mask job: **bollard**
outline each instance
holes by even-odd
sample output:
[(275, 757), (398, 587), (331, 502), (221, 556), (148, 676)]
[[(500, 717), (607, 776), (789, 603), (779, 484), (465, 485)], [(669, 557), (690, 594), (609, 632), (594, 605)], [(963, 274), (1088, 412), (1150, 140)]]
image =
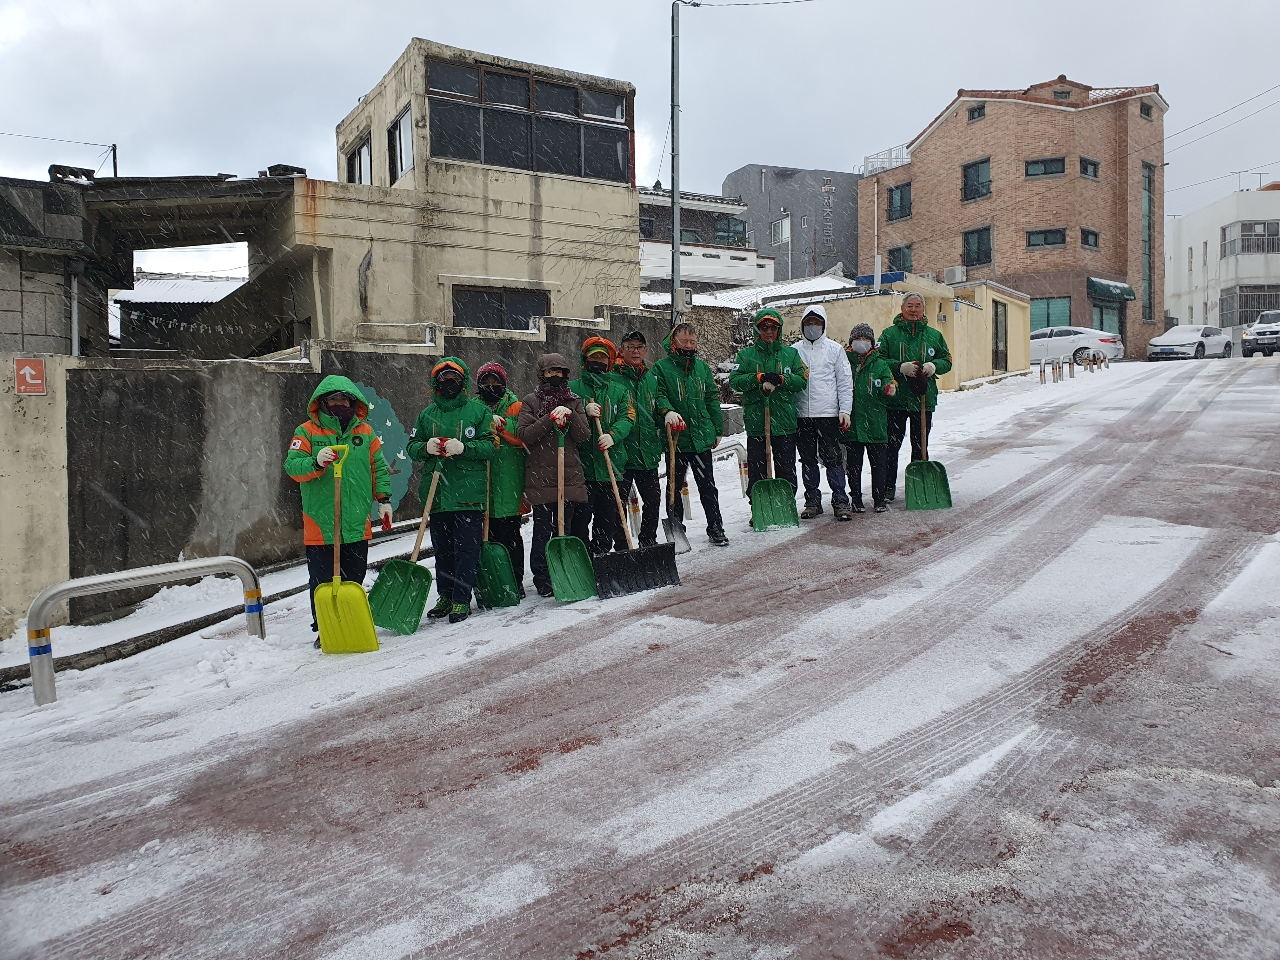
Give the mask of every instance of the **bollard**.
[(1043, 358), (1040, 362), (1040, 383), (1045, 386), (1046, 383), (1045, 364), (1045, 360)]
[(1067, 358), (1067, 364), (1069, 367), (1069, 375), (1071, 379), (1074, 379), (1075, 363), (1074, 359), (1074, 355)]
[(151, 585), (157, 585), (218, 574), (231, 574), (239, 577), (244, 588), (244, 605), (248, 633), (261, 638), (266, 637), (260, 580), (252, 566), (237, 557), (222, 556), (147, 567), (74, 579), (46, 588), (32, 602), (28, 614), (29, 657), (35, 702), (38, 707), (57, 700), (49, 622), (59, 603), (70, 599)]
[(682, 502), (684, 513), (684, 520), (687, 522), (693, 518), (688, 482), (686, 480), (681, 489)]

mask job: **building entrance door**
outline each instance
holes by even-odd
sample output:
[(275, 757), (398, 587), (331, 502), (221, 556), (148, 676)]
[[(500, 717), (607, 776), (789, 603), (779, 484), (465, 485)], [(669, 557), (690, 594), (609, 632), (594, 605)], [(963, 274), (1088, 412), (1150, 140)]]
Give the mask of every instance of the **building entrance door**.
[(1007, 354), (1007, 304), (997, 300), (992, 300), (992, 374), (1006, 372), (1008, 367)]
[(1093, 312), (1093, 328), (1109, 333), (1119, 335), (1121, 331), (1122, 314), (1123, 304), (1116, 302), (1110, 301), (1094, 301), (1092, 306)]

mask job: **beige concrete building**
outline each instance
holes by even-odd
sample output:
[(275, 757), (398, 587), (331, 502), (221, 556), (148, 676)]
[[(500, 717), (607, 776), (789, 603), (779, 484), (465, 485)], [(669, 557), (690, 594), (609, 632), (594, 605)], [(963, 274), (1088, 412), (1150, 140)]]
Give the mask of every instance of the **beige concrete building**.
[(953, 283), (991, 279), (1030, 295), (1032, 327), (1080, 325), (1122, 334), (1129, 356), (1144, 357), (1147, 340), (1163, 331), (1164, 296), (1163, 119), (1168, 107), (1157, 86), (1097, 89), (1061, 77), (1020, 90), (963, 90), (912, 142), (866, 159), (859, 194), (860, 274), (871, 273), (878, 252), (885, 270), (903, 270)]

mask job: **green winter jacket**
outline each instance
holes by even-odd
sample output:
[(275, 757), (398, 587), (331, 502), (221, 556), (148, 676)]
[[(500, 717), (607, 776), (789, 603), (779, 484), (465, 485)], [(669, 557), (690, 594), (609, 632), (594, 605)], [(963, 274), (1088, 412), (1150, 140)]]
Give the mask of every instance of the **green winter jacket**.
[(491, 518), (505, 518), (519, 515), (525, 482), (525, 448), (517, 436), (517, 425), (522, 403), (509, 388), (491, 411), (491, 415), (500, 415), (504, 417), (503, 428), (494, 431), (498, 440), (497, 452), (491, 463), (489, 510)]
[(887, 403), (890, 399), (885, 392), (889, 385), (895, 382), (891, 368), (874, 349), (862, 357), (852, 351), (846, 350), (854, 380), (852, 413), (850, 429), (841, 434), (841, 442), (848, 443), (879, 444), (888, 442), (887, 421)]
[[(309, 405), (309, 419), (295, 430), (284, 464), (285, 473), (299, 482), (302, 497), (304, 544), (308, 546), (333, 544), (334, 467), (319, 468), (314, 457), (324, 447), (339, 444), (349, 445), (343, 462), (342, 503), (342, 543), (358, 542), (372, 537), (370, 518), (373, 499), (390, 497), (391, 483), (379, 438), (367, 421), (368, 405), (360, 390), (346, 377), (330, 375), (324, 378), (312, 394)], [(356, 398), (356, 413), (344, 432), (337, 419), (320, 410), (320, 398), (338, 390)]]
[[(797, 432), (797, 394), (808, 386), (808, 369), (796, 349), (777, 340), (770, 343), (762, 341), (759, 334), (759, 321), (766, 313), (757, 314), (755, 342), (738, 353), (728, 381), (730, 388), (743, 395), (745, 433), (750, 437), (764, 437), (764, 408), (770, 407), (770, 433), (774, 436), (789, 436)], [(781, 374), (784, 382), (770, 395), (761, 390), (761, 376), (765, 373)]]
[(952, 367), (951, 357), (947, 343), (941, 332), (929, 326), (927, 319), (913, 322), (904, 321), (899, 313), (894, 319), (893, 324), (882, 333), (877, 348), (879, 353), (889, 364), (898, 383), (897, 394), (887, 402), (889, 409), (919, 411), (920, 398), (912, 389), (908, 379), (901, 374), (900, 367), (905, 362), (933, 362), (936, 367), (935, 375), (929, 378), (926, 396), (926, 410), (933, 411), (937, 406), (937, 388), (936, 377), (948, 373)]
[(635, 428), (626, 439), (626, 458), (627, 468), (633, 470), (654, 470), (659, 466), (665, 447), (665, 432), (657, 415), (655, 397), (657, 382), (652, 367), (637, 369), (621, 363), (615, 368), (616, 374), (631, 390), (636, 417)]
[[(410, 459), (424, 463), (418, 493), (424, 505), (430, 490), (433, 471), (438, 469), (441, 475), (431, 512), (483, 511), (486, 503), (486, 463), (497, 457), (498, 439), (491, 430), (492, 412), (481, 400), (467, 396), (465, 381), (463, 391), (452, 400), (433, 394), (432, 403), (419, 414), (406, 449)], [(426, 451), (426, 443), (433, 437), (460, 439), (466, 448), (461, 455), (446, 457), (431, 456)], [(444, 357), (439, 363), (453, 363), (468, 377), (466, 363), (455, 357)]]
[[(626, 383), (612, 373), (595, 374), (587, 371), (583, 355), (580, 378), (569, 383), (569, 390), (583, 400), (584, 409), (589, 402), (595, 402), (602, 407), (599, 428), (613, 437), (615, 444), (608, 452), (615, 478), (619, 478), (627, 465), (626, 441), (634, 430), (636, 415), (631, 393)], [(591, 421), (591, 439), (577, 445), (586, 482), (609, 482), (609, 474), (604, 455), (597, 445), (599, 434), (596, 423)]]
[(656, 381), (654, 400), (656, 425), (666, 450), (665, 416), (673, 410), (684, 419), (686, 429), (678, 433), (677, 449), (682, 452), (702, 453), (713, 448), (723, 434), (723, 420), (718, 389), (710, 366), (698, 357), (687, 359), (676, 352), (669, 335), (662, 341), (667, 353), (651, 369)]

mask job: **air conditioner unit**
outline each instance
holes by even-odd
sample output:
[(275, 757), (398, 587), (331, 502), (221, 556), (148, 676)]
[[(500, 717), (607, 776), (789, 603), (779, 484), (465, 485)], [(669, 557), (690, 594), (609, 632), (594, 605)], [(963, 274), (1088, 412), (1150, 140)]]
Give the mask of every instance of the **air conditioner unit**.
[(927, 273), (921, 273), (917, 275), (921, 278), (932, 282), (936, 282), (936, 273), (929, 272)]
[(957, 284), (965, 282), (967, 278), (967, 271), (965, 266), (953, 266), (945, 269), (944, 276), (944, 282), (949, 285)]

